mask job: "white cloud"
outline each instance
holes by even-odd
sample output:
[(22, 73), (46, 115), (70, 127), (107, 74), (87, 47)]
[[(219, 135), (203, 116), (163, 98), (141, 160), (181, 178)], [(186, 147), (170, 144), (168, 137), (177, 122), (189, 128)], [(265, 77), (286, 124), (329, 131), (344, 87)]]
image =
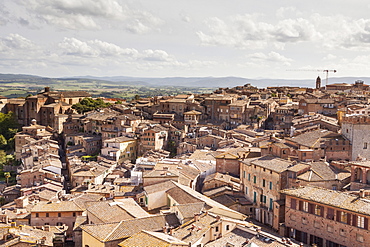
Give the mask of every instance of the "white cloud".
[(146, 32), (160, 25), (162, 22), (159, 18), (143, 10), (130, 9), (127, 5), (122, 4), (118, 1), (114, 0), (35, 0), (31, 1), (25, 0), (19, 0), (19, 3), (23, 5), (34, 17), (44, 23), (55, 26), (60, 29), (81, 30), (96, 30), (113, 26), (134, 33), (141, 33)]
[(74, 38), (64, 38), (64, 40), (58, 44), (61, 49), (62, 49), (62, 53), (68, 55), (80, 56), (85, 57), (100, 57), (119, 56), (123, 55), (132, 57), (137, 56), (138, 52), (137, 50), (133, 49), (126, 48), (122, 48), (114, 44), (98, 40), (90, 40), (85, 42)]
[(287, 43), (295, 43), (307, 41), (310, 41), (316, 38), (320, 38), (321, 34), (317, 32), (309, 20), (301, 18), (293, 19), (287, 19), (279, 21), (275, 24), (271, 24), (266, 22), (261, 22), (256, 19), (259, 15), (237, 15), (225, 21), (215, 17), (207, 19), (205, 23), (208, 29), (207, 33), (200, 31), (196, 33), (204, 45), (222, 45), (245, 49), (261, 49), (266, 47), (272, 45), (276, 48), (282, 48), (282, 44)]
[(6, 37), (2, 38), (0, 38), (0, 51), (13, 52), (24, 52), (25, 50), (29, 51), (34, 49), (37, 46), (35, 44), (26, 38), (18, 34), (10, 34)]
[(298, 11), (299, 10), (295, 7), (291, 6), (287, 7), (281, 7), (276, 10), (276, 15), (277, 17), (282, 19), (283, 18), (287, 18), (289, 16), (301, 16), (302, 14), (302, 12)]
[(267, 54), (263, 53), (254, 53), (247, 56), (247, 58), (251, 59), (254, 62), (259, 64), (264, 63), (271, 63), (282, 64), (286, 66), (290, 66), (293, 61), (293, 59), (288, 58), (276, 52), (275, 52), (272, 51)]

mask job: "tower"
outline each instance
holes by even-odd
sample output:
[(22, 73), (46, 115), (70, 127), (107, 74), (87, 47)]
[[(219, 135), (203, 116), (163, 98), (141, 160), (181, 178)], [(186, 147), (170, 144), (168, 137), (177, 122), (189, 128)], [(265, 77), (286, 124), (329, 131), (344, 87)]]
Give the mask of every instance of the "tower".
[(316, 89), (320, 89), (321, 87), (321, 78), (318, 76), (316, 80)]

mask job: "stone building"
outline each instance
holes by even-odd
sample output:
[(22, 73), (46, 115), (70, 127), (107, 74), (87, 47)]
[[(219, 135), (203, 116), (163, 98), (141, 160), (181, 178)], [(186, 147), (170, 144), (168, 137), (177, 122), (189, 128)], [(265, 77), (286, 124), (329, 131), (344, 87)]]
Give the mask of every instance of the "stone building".
[(370, 159), (370, 151), (369, 153), (370, 145), (370, 134), (369, 136), (370, 128), (370, 117), (365, 115), (351, 115), (343, 117), (342, 124), (342, 135), (348, 139), (352, 145), (351, 160), (355, 160), (360, 158)]
[(368, 246), (370, 239), (369, 225), (368, 223), (370, 216), (370, 204), (369, 200), (365, 198), (365, 194), (363, 190), (357, 195), (350, 194), (316, 187), (298, 187), (300, 188), (284, 190), (283, 192), (286, 196), (285, 221), (286, 235), (299, 241), (305, 244), (327, 247), (351, 246), (356, 247)]

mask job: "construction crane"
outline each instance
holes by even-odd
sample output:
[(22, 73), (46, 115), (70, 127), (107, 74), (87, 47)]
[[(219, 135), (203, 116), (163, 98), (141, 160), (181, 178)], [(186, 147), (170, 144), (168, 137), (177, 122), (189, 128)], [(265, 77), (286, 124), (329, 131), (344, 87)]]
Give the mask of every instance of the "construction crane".
[(328, 76), (329, 72), (337, 73), (336, 72), (338, 71), (336, 70), (330, 70), (326, 69), (328, 70), (322, 70), (322, 72), (326, 73), (326, 82), (325, 86), (327, 86), (328, 82)]
[(316, 69), (318, 70), (311, 69), (313, 70), (309, 69), (306, 70), (304, 69), (301, 70), (299, 69), (295, 70), (287, 70), (290, 71), (315, 71), (322, 72), (326, 73), (326, 82), (325, 86), (326, 85), (328, 84), (329, 72), (337, 73), (336, 72), (338, 71), (336, 70), (325, 69), (323, 70)]

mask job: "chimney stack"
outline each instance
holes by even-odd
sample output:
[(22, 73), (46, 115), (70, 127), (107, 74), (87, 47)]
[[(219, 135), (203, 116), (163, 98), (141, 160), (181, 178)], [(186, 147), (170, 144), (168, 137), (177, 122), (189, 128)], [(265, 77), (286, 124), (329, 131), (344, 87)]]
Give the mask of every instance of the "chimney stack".
[(365, 196), (365, 190), (364, 189), (360, 189), (359, 192), (359, 194), (360, 198), (364, 198)]

